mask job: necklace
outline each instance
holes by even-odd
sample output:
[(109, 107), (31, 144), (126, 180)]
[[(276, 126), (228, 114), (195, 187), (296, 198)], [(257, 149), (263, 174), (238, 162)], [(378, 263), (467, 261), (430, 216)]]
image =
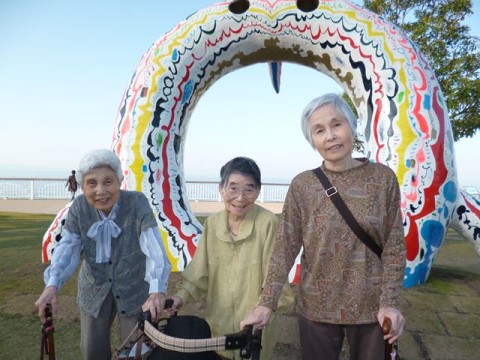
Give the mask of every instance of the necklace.
[(231, 237), (235, 240), (236, 239), (238, 235), (238, 231), (240, 226), (240, 222), (233, 222), (233, 224), (236, 229), (235, 233), (232, 228), (232, 224), (230, 224), (230, 220), (227, 224), (227, 227)]

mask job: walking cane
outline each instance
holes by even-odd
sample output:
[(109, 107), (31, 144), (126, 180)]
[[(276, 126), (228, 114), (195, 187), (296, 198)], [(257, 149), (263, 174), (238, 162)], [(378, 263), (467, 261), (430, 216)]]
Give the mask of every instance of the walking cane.
[[(392, 344), (389, 343), (388, 340), (385, 340), (385, 354), (384, 359), (387, 360), (394, 360), (398, 359), (397, 355), (397, 343), (395, 342)], [(390, 331), (392, 325), (392, 321), (389, 317), (385, 317), (382, 326), (382, 331), (384, 335), (388, 334)]]
[(56, 360), (55, 356), (53, 332), (54, 332), (53, 320), (52, 309), (51, 304), (47, 304), (45, 308), (45, 314), (46, 322), (42, 326), (42, 332), (41, 353), (40, 360), (44, 360), (44, 354), (48, 355), (48, 360)]

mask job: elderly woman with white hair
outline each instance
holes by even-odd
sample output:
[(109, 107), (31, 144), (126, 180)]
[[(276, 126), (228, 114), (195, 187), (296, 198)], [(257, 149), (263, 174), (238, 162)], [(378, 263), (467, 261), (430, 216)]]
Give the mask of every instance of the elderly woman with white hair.
[[(385, 345), (384, 340), (393, 343), (402, 334), (404, 319), (399, 309), (405, 265), (405, 244), (400, 207), (400, 190), (395, 174), (388, 166), (370, 162), (365, 158), (353, 158), (353, 146), (356, 129), (356, 119), (346, 102), (337, 94), (327, 94), (309, 102), (302, 115), (302, 129), (305, 137), (324, 159), (319, 169), (305, 171), (299, 174), (292, 180), (283, 209), (283, 218), (278, 228), (267, 277), (257, 306), (241, 323), (241, 327), (252, 323), (255, 328), (263, 328), (268, 325), (271, 314), (276, 308), (279, 295), (286, 278), (302, 246), (301, 269), (297, 306), (297, 313), (303, 359), (339, 359), (345, 335), (347, 337), (351, 360), (384, 359)], [(335, 192), (339, 194), (357, 222), (378, 247), (376, 254), (362, 241), (348, 225), (330, 198)], [(386, 316), (393, 322), (390, 331), (384, 336), (381, 326)], [(316, 174), (320, 169), (333, 185), (329, 188), (322, 184)]]
[(73, 275), (80, 262), (80, 256), (83, 252), (83, 261), (78, 277), (77, 301), (81, 314), (81, 340), (80, 345), (83, 358), (94, 360), (111, 359), (110, 332), (111, 326), (117, 313), (121, 329), (122, 338), (126, 339), (134, 327), (140, 312), (149, 310), (154, 321), (158, 319), (164, 307), (166, 289), (171, 267), (151, 208), (145, 195), (141, 192), (120, 190), (120, 186), (123, 176), (120, 161), (113, 151), (105, 150), (93, 150), (86, 154), (80, 162), (77, 175), (83, 193), (74, 200), (69, 210), (62, 234), (62, 239), (53, 254), (50, 266), (44, 272), (45, 289), (35, 304), (38, 310), (41, 321), (45, 323), (45, 307), (49, 302), (52, 306), (52, 313), (56, 316), (58, 305), (57, 294), (66, 281)]

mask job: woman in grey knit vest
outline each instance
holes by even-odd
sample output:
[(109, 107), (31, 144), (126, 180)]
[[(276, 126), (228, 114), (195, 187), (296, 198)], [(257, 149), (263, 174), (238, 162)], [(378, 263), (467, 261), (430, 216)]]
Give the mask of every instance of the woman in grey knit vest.
[(38, 310), (41, 321), (45, 322), (45, 305), (51, 303), (54, 318), (58, 309), (57, 294), (66, 281), (73, 275), (80, 262), (80, 254), (84, 256), (78, 278), (77, 302), (81, 313), (81, 337), (80, 346), (84, 360), (109, 360), (112, 356), (110, 341), (110, 331), (114, 318), (118, 315), (122, 337), (126, 338), (136, 324), (138, 314), (142, 311), (150, 311), (153, 322), (158, 319), (164, 307), (166, 289), (171, 267), (151, 208), (145, 195), (141, 192), (120, 190), (120, 185), (123, 178), (120, 160), (111, 150), (93, 150), (86, 154), (80, 162), (77, 174), (83, 194), (77, 197), (71, 205), (62, 233), (62, 238), (53, 255), (50, 266), (44, 272), (45, 289), (35, 304)]
[[(299, 251), (303, 248), (297, 306), (297, 311), (303, 360), (338, 360), (340, 355), (344, 338), (348, 340), (351, 360), (384, 360), (385, 340), (392, 343), (402, 334), (404, 319), (399, 309), (405, 268), (405, 243), (400, 205), (400, 192), (395, 173), (387, 166), (352, 156), (356, 124), (356, 119), (348, 105), (337, 94), (327, 94), (311, 101), (306, 107), (302, 115), (302, 128), (305, 138), (324, 160), (320, 168), (332, 184), (332, 188), (325, 188), (312, 170), (302, 172), (292, 180), (283, 209), (283, 218), (278, 228), (266, 280), (257, 307), (241, 322), (241, 328), (250, 323), (261, 329), (268, 325), (271, 314), (276, 308), (281, 289)], [(375, 253), (360, 240), (347, 224), (330, 197), (337, 192), (360, 225), (380, 249)], [(392, 320), (391, 330), (384, 336), (380, 327), (386, 317)]]

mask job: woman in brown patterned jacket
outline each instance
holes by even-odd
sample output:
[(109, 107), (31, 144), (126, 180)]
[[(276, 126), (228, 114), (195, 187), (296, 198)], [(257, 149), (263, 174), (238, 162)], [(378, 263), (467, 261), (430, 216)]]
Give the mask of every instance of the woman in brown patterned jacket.
[[(392, 343), (402, 334), (404, 319), (399, 309), (405, 265), (405, 244), (400, 207), (400, 192), (395, 173), (385, 165), (373, 163), (364, 158), (352, 158), (353, 142), (356, 129), (356, 119), (348, 105), (337, 94), (327, 94), (309, 102), (302, 115), (302, 127), (305, 137), (324, 159), (321, 168), (337, 190), (357, 221), (383, 250), (381, 258), (368, 248), (352, 231), (326, 194), (324, 188), (311, 170), (300, 173), (292, 181), (285, 202), (282, 220), (277, 231), (275, 243), (263, 292), (257, 306), (241, 323), (242, 328), (249, 323), (260, 329), (267, 327), (271, 315), (276, 309), (279, 294), (298, 253), (303, 248), (297, 310), (303, 359), (338, 359), (346, 335), (351, 359), (384, 359), (384, 339)], [(380, 326), (387, 315), (392, 321), (391, 331), (384, 336)]]

